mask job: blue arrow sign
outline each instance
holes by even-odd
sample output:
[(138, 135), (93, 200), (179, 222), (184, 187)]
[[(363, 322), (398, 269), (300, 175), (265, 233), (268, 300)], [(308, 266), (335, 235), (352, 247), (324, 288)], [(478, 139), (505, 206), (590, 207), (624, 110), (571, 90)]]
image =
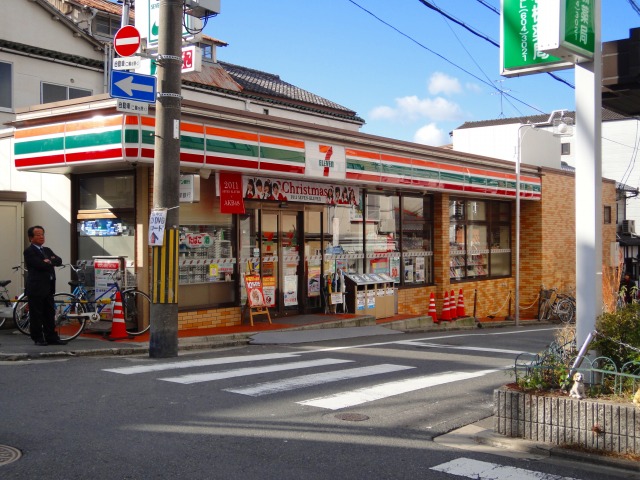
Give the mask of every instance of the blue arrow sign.
[(155, 76), (139, 74), (123, 71), (111, 70), (110, 96), (113, 98), (121, 98), (136, 101), (151, 103), (155, 103), (156, 99), (156, 90), (157, 80)]

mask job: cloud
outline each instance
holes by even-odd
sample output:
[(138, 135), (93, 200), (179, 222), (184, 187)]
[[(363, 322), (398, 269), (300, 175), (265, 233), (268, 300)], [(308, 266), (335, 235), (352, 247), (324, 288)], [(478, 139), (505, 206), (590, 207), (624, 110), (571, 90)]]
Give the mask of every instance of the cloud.
[(435, 123), (430, 123), (418, 129), (414, 135), (414, 142), (421, 144), (433, 146), (441, 146), (449, 143), (449, 137), (445, 132), (437, 127)]
[(431, 95), (443, 94), (448, 96), (462, 92), (462, 87), (458, 79), (441, 72), (434, 72), (431, 76), (429, 80), (428, 90)]
[(463, 112), (458, 104), (441, 97), (429, 98), (421, 99), (414, 95), (395, 99), (395, 107), (383, 106), (376, 107), (371, 111), (370, 115), (373, 120), (393, 120), (414, 121), (423, 118), (439, 121), (446, 121), (457, 120), (463, 118)]
[(472, 93), (477, 94), (482, 93), (482, 87), (476, 83), (468, 82), (465, 85), (465, 90)]

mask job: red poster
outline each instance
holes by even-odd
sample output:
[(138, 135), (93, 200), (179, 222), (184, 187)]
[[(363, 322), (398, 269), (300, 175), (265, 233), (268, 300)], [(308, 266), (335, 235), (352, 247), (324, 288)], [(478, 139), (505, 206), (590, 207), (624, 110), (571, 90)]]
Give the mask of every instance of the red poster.
[(245, 212), (244, 202), (242, 188), (242, 174), (225, 172), (220, 172), (219, 175), (220, 197), (220, 213), (237, 213), (244, 214)]
[(260, 276), (256, 275), (245, 275), (245, 284), (246, 288), (249, 307), (259, 307), (265, 305), (264, 296)]

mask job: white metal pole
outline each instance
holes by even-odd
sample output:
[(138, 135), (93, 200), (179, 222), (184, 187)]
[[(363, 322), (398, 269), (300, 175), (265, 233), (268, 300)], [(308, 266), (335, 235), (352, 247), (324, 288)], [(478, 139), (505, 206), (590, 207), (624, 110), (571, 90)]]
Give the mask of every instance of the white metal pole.
[(601, 154), (601, 95), (602, 73), (601, 40), (601, 0), (593, 0), (594, 16), (595, 44), (593, 61), (576, 65), (575, 71), (576, 127), (575, 143), (576, 151), (575, 198), (576, 224), (576, 281), (577, 323), (576, 340), (578, 345), (583, 345), (588, 336), (595, 328), (596, 317), (602, 313), (602, 177)]

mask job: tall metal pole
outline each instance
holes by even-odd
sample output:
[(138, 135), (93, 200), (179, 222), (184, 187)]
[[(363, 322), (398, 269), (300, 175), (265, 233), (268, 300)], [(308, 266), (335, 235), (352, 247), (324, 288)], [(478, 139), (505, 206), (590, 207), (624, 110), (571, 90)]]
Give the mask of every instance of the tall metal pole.
[(593, 61), (577, 64), (575, 70), (576, 130), (575, 139), (577, 164), (575, 176), (576, 206), (576, 289), (577, 311), (576, 340), (578, 345), (582, 345), (595, 327), (596, 318), (602, 313), (602, 192), (601, 121), (602, 96), (601, 19), (601, 0), (593, 1), (595, 37)]
[(182, 59), (181, 54), (183, 0), (161, 0), (159, 5), (158, 66), (158, 96), (156, 109), (153, 209), (166, 210), (166, 225), (163, 246), (153, 246), (151, 324), (150, 333), (149, 356), (156, 358), (177, 357), (178, 347), (178, 252), (180, 150), (181, 78)]

